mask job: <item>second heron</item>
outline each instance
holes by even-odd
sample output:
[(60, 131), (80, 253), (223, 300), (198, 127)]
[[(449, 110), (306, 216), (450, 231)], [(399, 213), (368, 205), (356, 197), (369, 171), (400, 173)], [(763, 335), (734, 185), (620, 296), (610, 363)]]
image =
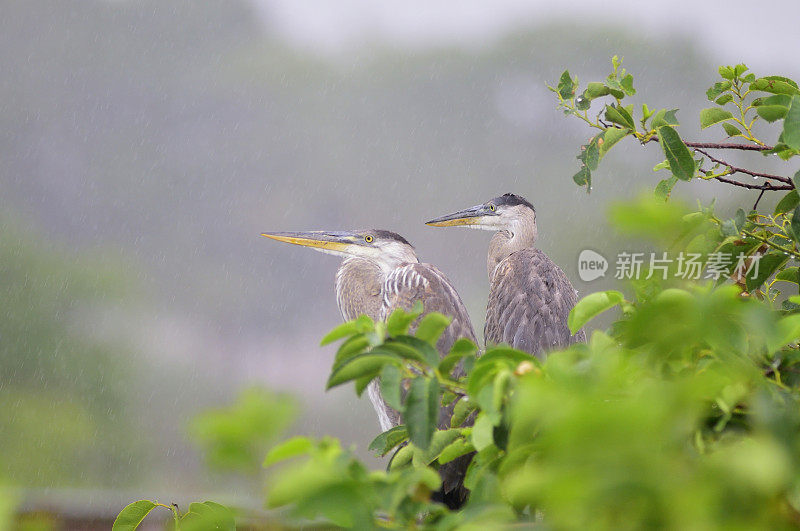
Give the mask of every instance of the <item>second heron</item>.
[(484, 333), (484, 339), (487, 346), (504, 343), (542, 358), (550, 351), (565, 347), (573, 343), (586, 341), (582, 330), (572, 335), (567, 324), (569, 313), (577, 301), (576, 291), (562, 270), (543, 252), (534, 246), (538, 234), (535, 209), (532, 204), (520, 196), (508, 193), (478, 205), (430, 220), (426, 224), (439, 227), (462, 226), (496, 232), (490, 242), (487, 263), (490, 288)]

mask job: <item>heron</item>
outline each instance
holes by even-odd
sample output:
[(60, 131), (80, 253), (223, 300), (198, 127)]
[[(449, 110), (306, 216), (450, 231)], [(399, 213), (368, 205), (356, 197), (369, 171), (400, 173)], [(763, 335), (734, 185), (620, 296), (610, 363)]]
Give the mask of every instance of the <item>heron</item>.
[[(320, 252), (336, 255), (343, 258), (335, 277), (336, 300), (343, 319), (348, 322), (364, 314), (376, 321), (385, 321), (394, 309), (401, 308), (409, 312), (417, 300), (423, 302), (423, 313), (439, 312), (451, 318), (450, 323), (438, 340), (436, 347), (441, 356), (445, 356), (458, 338), (466, 338), (477, 344), (477, 340), (467, 311), (458, 293), (446, 276), (436, 266), (420, 262), (413, 246), (399, 234), (387, 230), (369, 229), (346, 231), (266, 232), (261, 235), (275, 240), (307, 247)], [(460, 506), (467, 496), (462, 482), (471, 456), (464, 456), (440, 467), (439, 471), (442, 478), (442, 492), (439, 499), (452, 508)], [(401, 415), (385, 403), (381, 396), (378, 382), (374, 380), (367, 387), (368, 396), (377, 414), (381, 428), (384, 432), (402, 423)], [(452, 406), (440, 409), (439, 428), (449, 429)], [(452, 374), (456, 378), (463, 376), (463, 369), (458, 365)]]
[(538, 233), (535, 207), (521, 196), (508, 193), (478, 205), (430, 220), (425, 224), (438, 227), (461, 226), (495, 232), (490, 241), (487, 260), (487, 266), (490, 288), (487, 305), (484, 338), (486, 346), (506, 344), (544, 359), (548, 352), (579, 342), (586, 342), (583, 329), (572, 335), (567, 324), (570, 311), (577, 302), (577, 293), (564, 272), (542, 251), (535, 246)]

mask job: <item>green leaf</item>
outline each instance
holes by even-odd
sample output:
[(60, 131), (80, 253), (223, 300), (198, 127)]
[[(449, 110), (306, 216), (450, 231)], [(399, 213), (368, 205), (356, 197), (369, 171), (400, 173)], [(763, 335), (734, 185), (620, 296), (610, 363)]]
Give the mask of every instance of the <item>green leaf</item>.
[(793, 96), (784, 120), (784, 126), (782, 135), (784, 143), (790, 148), (796, 150), (800, 150), (800, 96)]
[(492, 445), (494, 442), (493, 436), (494, 426), (490, 418), (484, 414), (480, 414), (477, 419), (471, 433), (471, 443), (478, 452)]
[(774, 211), (774, 215), (788, 212), (794, 210), (800, 203), (800, 197), (796, 190), (791, 190), (780, 200), (776, 206)]
[(380, 392), (383, 399), (388, 405), (397, 411), (402, 411), (401, 388), (402, 377), (400, 369), (394, 364), (385, 364), (381, 370), (380, 375)]
[(800, 284), (800, 278), (798, 277), (799, 269), (796, 265), (791, 267), (788, 267), (780, 271), (776, 276), (776, 280), (790, 282), (796, 284)]
[(729, 119), (733, 117), (732, 113), (726, 110), (718, 108), (707, 108), (700, 111), (700, 118), (701, 128), (704, 129), (715, 124)]
[(457, 458), (472, 452), (476, 450), (473, 445), (465, 439), (459, 438), (452, 442), (452, 443), (442, 450), (438, 458), (439, 464), (445, 464)]
[(674, 175), (666, 179), (661, 180), (658, 184), (655, 190), (654, 194), (656, 198), (666, 201), (670, 197), (671, 192), (678, 180)]
[(739, 232), (736, 227), (734, 220), (726, 220), (721, 224), (720, 231), (724, 237), (728, 237), (738, 235)]
[(763, 105), (756, 108), (757, 113), (760, 117), (769, 122), (773, 122), (785, 118), (788, 111), (788, 107), (777, 105)]
[(450, 427), (455, 428), (461, 426), (469, 416), (478, 406), (466, 396), (457, 401), (450, 421)]
[(629, 135), (631, 132), (625, 129), (611, 128), (607, 128), (603, 134), (602, 141), (599, 146), (599, 156), (601, 160), (609, 150), (618, 142), (623, 138)]
[(505, 366), (512, 369), (522, 362), (532, 362), (539, 365), (539, 360), (529, 353), (506, 346), (494, 346), (487, 349), (485, 354), (479, 358), (476, 367), (492, 363), (499, 361), (503, 362)]
[(410, 336), (399, 336), (394, 338), (389, 342), (384, 344), (381, 348), (397, 352), (401, 357), (413, 359), (420, 361), (431, 367), (437, 367), (440, 361), (440, 355), (433, 345), (416, 337)]
[(636, 94), (636, 90), (633, 86), (633, 77), (631, 74), (627, 74), (620, 80), (620, 84), (622, 87), (626, 95), (631, 96)]
[(374, 325), (374, 323), (372, 319), (366, 315), (362, 315), (354, 320), (340, 324), (323, 337), (320, 344), (322, 346), (329, 344), (342, 338), (352, 336), (360, 333), (364, 333), (372, 329)]
[(349, 338), (341, 344), (334, 359), (332, 368), (334, 370), (341, 366), (354, 357), (363, 353), (370, 345), (370, 339), (364, 335), (356, 335)]
[(729, 123), (725, 122), (722, 126), (728, 136), (731, 137), (739, 135), (742, 133), (740, 129), (733, 125)]
[(574, 334), (584, 326), (589, 321), (601, 313), (619, 304), (624, 300), (624, 296), (618, 291), (611, 290), (607, 291), (593, 293), (580, 300), (570, 312), (568, 319), (568, 325), (571, 333)]
[(790, 96), (783, 94), (779, 94), (764, 98), (758, 98), (751, 103), (756, 109), (758, 115), (769, 122), (773, 122), (782, 119), (786, 116), (791, 100)]
[(670, 169), (668, 161), (664, 160), (658, 164), (653, 167), (652, 171), (656, 172), (665, 169), (669, 170)]
[(792, 96), (784, 94), (778, 94), (767, 97), (762, 97), (754, 99), (751, 105), (754, 107), (774, 105), (780, 105), (778, 106), (788, 107), (791, 101)]
[(590, 171), (594, 171), (597, 169), (599, 161), (599, 147), (598, 143), (603, 133), (600, 133), (591, 139), (589, 143), (585, 147), (579, 157)]
[(403, 442), (408, 439), (408, 433), (406, 428), (403, 424), (392, 428), (378, 435), (369, 445), (369, 450), (375, 451), (377, 455), (382, 457), (389, 453), (390, 451)]
[(728, 80), (732, 80), (735, 77), (733, 68), (729, 66), (720, 66), (718, 70), (721, 77)]
[(421, 301), (417, 300), (415, 302), (411, 312), (407, 312), (401, 308), (396, 308), (390, 315), (386, 322), (387, 332), (392, 336), (406, 334), (411, 324), (418, 316), (422, 314), (423, 310)]
[(411, 445), (406, 445), (398, 450), (392, 457), (388, 466), (389, 470), (395, 470), (401, 468), (411, 462), (413, 454), (414, 449)]
[(730, 94), (724, 94), (715, 100), (715, 103), (722, 106), (732, 101), (734, 97)]
[(604, 84), (609, 90), (609, 94), (615, 98), (620, 99), (624, 98), (625, 94), (622, 86), (616, 79), (609, 75)]
[(631, 130), (636, 130), (634, 120), (628, 110), (621, 106), (607, 105), (605, 111), (605, 118), (610, 121)]
[(795, 314), (784, 317), (778, 321), (778, 332), (775, 344), (770, 345), (770, 350), (774, 351), (785, 345), (797, 342), (800, 337), (800, 314)]
[(425, 464), (430, 464), (439, 457), (443, 450), (461, 436), (461, 429), (448, 429), (446, 430), (439, 430), (434, 433), (429, 447), (424, 456)]
[(610, 90), (607, 86), (602, 83), (598, 82), (589, 82), (584, 93), (588, 99), (594, 99), (600, 97), (610, 94)]
[[(405, 360), (410, 360), (427, 363), (427, 357), (416, 348), (416, 347), (406, 343), (404, 339), (411, 336), (398, 336), (388, 340), (380, 346), (373, 348), (372, 352), (387, 352), (395, 354)], [(426, 346), (428, 344), (423, 342)]]
[(744, 227), (746, 222), (746, 214), (742, 208), (738, 208), (734, 218), (735, 224), (737, 231), (741, 231)]
[(369, 385), (377, 376), (373, 374), (368, 374), (363, 376), (359, 377), (354, 380), (354, 384), (356, 395), (360, 398), (365, 390), (369, 387)]
[(788, 256), (780, 252), (771, 252), (760, 257), (758, 264), (758, 272), (753, 279), (753, 273), (748, 273), (745, 282), (748, 291), (753, 291), (761, 287), (772, 275), (779, 268), (788, 261)]
[(793, 212), (793, 214), (789, 229), (789, 233), (796, 242), (800, 242), (800, 206), (797, 206)]
[(716, 82), (712, 87), (707, 90), (706, 94), (709, 100), (712, 101), (728, 90), (733, 86), (731, 81)]
[(670, 165), (670, 169), (675, 176), (680, 179), (686, 181), (691, 180), (694, 175), (695, 169), (695, 163), (691, 153), (678, 134), (671, 126), (663, 126), (658, 128), (658, 135), (660, 140), (661, 146)]
[(397, 364), (401, 363), (400, 358), (392, 354), (376, 354), (369, 352), (355, 357), (345, 363), (333, 371), (330, 376), (326, 385), (326, 389), (330, 389), (337, 386), (352, 380), (370, 376), (375, 377), (387, 363)]
[(306, 454), (314, 447), (313, 441), (306, 437), (300, 436), (289, 439), (271, 449), (267, 454), (263, 463), (264, 468), (282, 461)]
[(112, 531), (131, 531), (136, 530), (146, 516), (157, 506), (154, 502), (147, 500), (139, 500), (124, 507), (115, 520), (112, 526)]
[(779, 140), (772, 149), (760, 152), (765, 156), (772, 154), (776, 154), (780, 159), (784, 160), (788, 160), (794, 156), (800, 154), (800, 150), (791, 148), (785, 144), (781, 140), (784, 134), (779, 135)]
[(651, 127), (657, 130), (660, 126), (671, 125), (676, 126), (678, 125), (678, 121), (676, 116), (678, 109), (673, 109), (668, 111), (665, 109), (661, 109), (655, 113), (651, 122)]
[(461, 359), (467, 356), (471, 356), (476, 355), (478, 351), (477, 346), (468, 339), (464, 338), (459, 338), (452, 346), (448, 355), (441, 360), (438, 367), (439, 372), (444, 375), (449, 375)]
[(582, 165), (578, 172), (573, 176), (573, 181), (579, 186), (587, 186), (591, 184), (591, 174), (588, 168), (584, 165)]
[(438, 340), (441, 335), (449, 325), (452, 319), (438, 312), (431, 312), (423, 317), (416, 330), (415, 337), (427, 342), (435, 347)]
[(795, 83), (791, 80), (778, 76), (768, 76), (757, 79), (750, 84), (750, 91), (761, 91), (776, 94), (800, 95), (800, 91)]
[(189, 512), (183, 516), (180, 522), (180, 531), (205, 531), (209, 530), (230, 531), (236, 531), (235, 521), (232, 511), (228, 508), (220, 504), (209, 501), (201, 503), (192, 503), (189, 508)]
[(403, 416), (410, 438), (414, 445), (423, 450), (427, 450), (438, 422), (439, 404), (439, 384), (437, 380), (432, 378), (419, 377), (412, 380), (406, 401)]
[(565, 99), (571, 99), (575, 92), (576, 84), (576, 80), (573, 80), (568, 70), (565, 70), (561, 75), (558, 83), (557, 90), (560, 96)]

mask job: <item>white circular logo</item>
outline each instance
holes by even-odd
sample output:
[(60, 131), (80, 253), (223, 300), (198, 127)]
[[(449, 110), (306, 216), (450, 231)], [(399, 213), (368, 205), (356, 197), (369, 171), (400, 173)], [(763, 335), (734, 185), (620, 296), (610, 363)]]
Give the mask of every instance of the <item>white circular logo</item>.
[(608, 268), (608, 261), (600, 254), (592, 250), (588, 249), (581, 251), (578, 260), (578, 273), (581, 281), (588, 282), (604, 276)]

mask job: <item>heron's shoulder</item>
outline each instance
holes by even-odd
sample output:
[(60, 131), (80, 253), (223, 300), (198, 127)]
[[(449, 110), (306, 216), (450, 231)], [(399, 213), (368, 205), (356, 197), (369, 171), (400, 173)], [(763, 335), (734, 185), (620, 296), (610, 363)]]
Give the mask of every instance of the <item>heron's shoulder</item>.
[(542, 250), (535, 248), (526, 248), (515, 252), (506, 257), (500, 262), (499, 267), (503, 267), (512, 268), (518, 270), (533, 270), (554, 268), (561, 271), (558, 265)]
[(387, 283), (398, 284), (409, 288), (414, 287), (434, 287), (444, 285), (451, 286), (450, 282), (443, 272), (433, 265), (428, 263), (405, 263), (393, 270), (387, 277)]
[(503, 282), (509, 279), (545, 279), (554, 282), (571, 284), (562, 269), (542, 250), (535, 248), (527, 248), (515, 252), (511, 254), (498, 264), (494, 278), (494, 282)]

